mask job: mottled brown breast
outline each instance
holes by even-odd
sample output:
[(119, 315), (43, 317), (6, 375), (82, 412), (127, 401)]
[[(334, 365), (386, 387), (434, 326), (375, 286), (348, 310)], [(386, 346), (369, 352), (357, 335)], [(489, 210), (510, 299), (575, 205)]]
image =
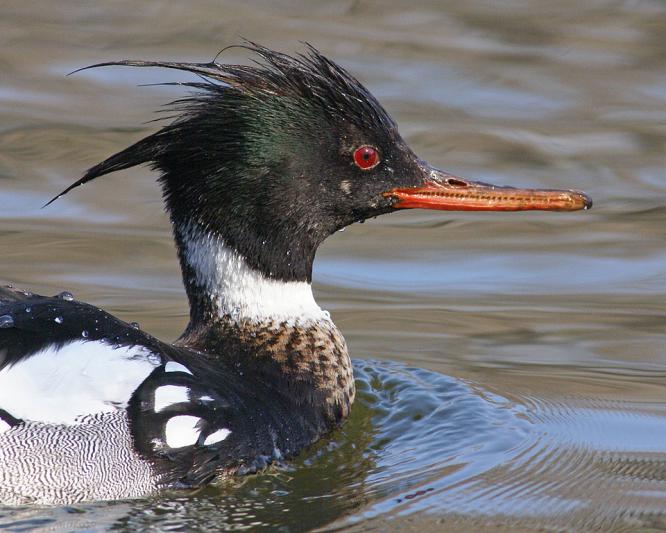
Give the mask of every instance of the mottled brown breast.
[(188, 330), (177, 343), (201, 351), (207, 356), (221, 360), (258, 385), (272, 390), (276, 397), (286, 397), (295, 407), (316, 418), (319, 434), (328, 431), (339, 424), (348, 416), (355, 394), (353, 371), (345, 340), (332, 321), (293, 320), (280, 322), (270, 321), (261, 322), (235, 321), (230, 316), (224, 316), (214, 322)]

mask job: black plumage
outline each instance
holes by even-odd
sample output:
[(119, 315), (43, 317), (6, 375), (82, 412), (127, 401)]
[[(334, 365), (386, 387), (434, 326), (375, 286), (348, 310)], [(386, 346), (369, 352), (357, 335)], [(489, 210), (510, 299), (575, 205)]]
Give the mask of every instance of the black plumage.
[[(244, 47), (260, 56), (260, 63), (251, 66), (210, 63), (183, 63), (136, 61), (101, 63), (92, 67), (116, 65), (171, 68), (198, 74), (204, 79), (180, 84), (193, 89), (195, 93), (171, 104), (180, 115), (165, 127), (95, 166), (59, 196), (102, 175), (145, 163), (158, 170), (165, 200), (178, 236), (178, 227), (194, 223), (203, 230), (222, 237), (228, 245), (239, 251), (252, 266), (273, 279), (310, 281), (315, 250), (327, 236), (351, 223), (391, 211), (392, 200), (382, 194), (393, 186), (409, 186), (422, 182), (425, 175), (415, 156), (399, 136), (395, 123), (371, 93), (351, 75), (310, 46), (307, 54), (293, 57), (250, 43)], [(370, 171), (360, 169), (353, 164), (353, 151), (362, 144), (377, 147), (382, 162)], [(344, 180), (350, 182), (344, 191), (340, 186)]]

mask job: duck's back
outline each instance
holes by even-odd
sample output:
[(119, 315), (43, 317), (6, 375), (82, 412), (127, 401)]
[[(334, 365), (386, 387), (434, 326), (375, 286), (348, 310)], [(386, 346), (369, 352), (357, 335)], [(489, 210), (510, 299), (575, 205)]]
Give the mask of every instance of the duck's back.
[[(292, 456), (345, 418), (353, 393), (351, 370), (345, 371), (344, 408), (336, 399), (337, 385), (328, 383), (330, 367), (349, 362), (344, 342), (332, 325), (311, 325), (303, 330), (298, 324), (285, 331), (261, 330), (271, 338), (226, 327), (223, 334), (207, 332), (219, 341), (216, 345), (209, 338), (203, 345), (216, 346), (212, 354), (163, 342), (91, 305), (74, 301), (70, 294), (46, 297), (0, 288), (0, 502), (7, 504), (36, 503), (62, 503), (143, 496), (164, 488), (196, 487), (220, 475), (253, 471), (279, 458)], [(304, 338), (311, 339), (313, 360), (308, 364), (297, 350)], [(315, 349), (319, 337), (336, 341)], [(311, 394), (308, 379), (319, 379)], [(280, 377), (286, 367), (293, 376)], [(244, 345), (241, 336), (252, 341)], [(280, 354), (284, 362), (273, 359)]]
[(196, 378), (192, 370), (174, 359), (183, 357), (184, 351), (160, 341), (92, 306), (72, 300), (67, 294), (49, 298), (4, 288), (0, 292), (0, 498), (3, 503), (60, 503), (96, 499), (124, 498), (148, 494), (163, 487), (195, 485), (210, 477), (224, 462), (223, 442), (230, 434), (226, 422), (231, 418), (228, 397), (205, 385), (206, 380)]

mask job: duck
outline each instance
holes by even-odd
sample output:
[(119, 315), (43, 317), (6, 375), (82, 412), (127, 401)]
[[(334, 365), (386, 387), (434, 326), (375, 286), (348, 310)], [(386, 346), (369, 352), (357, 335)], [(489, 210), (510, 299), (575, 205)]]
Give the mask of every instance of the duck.
[(170, 68), (196, 75), (196, 80), (177, 83), (192, 92), (172, 104), (177, 116), (158, 130), (96, 165), (48, 203), (99, 177), (143, 164), (155, 170), (171, 225), (189, 305), (189, 325), (174, 343), (160, 341), (143, 330), (65, 292), (49, 297), (7, 286), (0, 289), (0, 504), (58, 504), (143, 497), (169, 489), (192, 490), (218, 480), (259, 471), (271, 464), (289, 459), (345, 423), (356, 397), (352, 364), (345, 340), (328, 313), (316, 303), (311, 286), (315, 252), (326, 238), (351, 224), (406, 209), (474, 211), (575, 210), (591, 208), (591, 198), (577, 190), (521, 189), (468, 180), (435, 168), (417, 156), (399, 134), (396, 123), (369, 90), (350, 73), (309, 44), (302, 54), (288, 55), (249, 41), (240, 44), (256, 61), (250, 65), (127, 60), (103, 63), (84, 68), (117, 66)]

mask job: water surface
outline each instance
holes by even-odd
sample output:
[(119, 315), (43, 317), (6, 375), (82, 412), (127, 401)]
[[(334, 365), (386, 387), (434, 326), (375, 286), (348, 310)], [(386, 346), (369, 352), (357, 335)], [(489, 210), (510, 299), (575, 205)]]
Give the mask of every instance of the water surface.
[[(65, 78), (67, 72), (90, 63), (127, 58), (206, 61), (242, 35), (287, 52), (301, 51), (298, 41), (309, 41), (351, 70), (379, 97), (399, 123), (404, 137), (422, 158), (459, 175), (503, 184), (584, 189), (594, 197), (595, 208), (585, 213), (468, 214), (409, 212), (383, 217), (334, 235), (321, 249), (315, 267), (315, 293), (348, 339), (361, 392), (348, 425), (289, 464), (249, 478), (193, 493), (172, 493), (142, 500), (47, 508), (0, 508), (0, 527), (11, 531), (108, 529), (205, 531), (265, 526), (290, 531), (325, 529), (575, 529), (666, 528), (666, 357), (666, 52), (666, 5), (656, 1), (415, 2), (409, 5), (391, 1), (290, 2), (131, 2), (123, 0), (107, 4), (5, 1), (0, 9), (0, 278), (45, 295), (67, 290), (165, 339), (175, 339), (186, 323), (187, 310), (174, 250), (154, 177), (147, 169), (133, 169), (79, 189), (45, 210), (39, 207), (92, 165), (154, 130), (153, 111), (181, 94), (176, 88), (136, 86), (181, 78), (169, 71), (100, 68)], [(223, 60), (246, 61), (243, 51), (228, 50)]]

